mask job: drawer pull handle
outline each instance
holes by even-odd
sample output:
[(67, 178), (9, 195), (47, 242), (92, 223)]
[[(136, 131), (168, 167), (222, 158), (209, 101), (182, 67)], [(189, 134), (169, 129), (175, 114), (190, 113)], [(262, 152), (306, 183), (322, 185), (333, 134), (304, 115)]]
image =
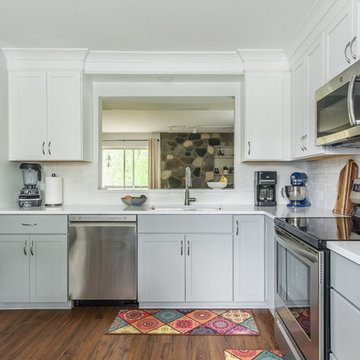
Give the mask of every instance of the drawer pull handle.
[(48, 151), (49, 155), (52, 155), (51, 150), (51, 140), (48, 144)]
[(27, 240), (25, 240), (24, 245), (23, 252), (24, 250), (24, 255), (27, 256), (27, 251), (26, 250), (27, 244)]
[(236, 235), (240, 234), (239, 233), (239, 222), (240, 221), (236, 220)]
[(31, 242), (30, 251), (31, 255), (34, 256), (33, 248), (34, 242), (34, 241)]
[(190, 256), (190, 241), (187, 241), (187, 255)]
[(181, 240), (181, 257), (183, 254), (183, 247), (184, 243), (183, 245), (183, 240)]
[(42, 152), (44, 156), (45, 154), (45, 150), (44, 149), (45, 145), (45, 141), (43, 141), (42, 146)]
[(22, 223), (22, 226), (36, 226), (39, 224), (35, 223), (31, 224), (29, 223)]

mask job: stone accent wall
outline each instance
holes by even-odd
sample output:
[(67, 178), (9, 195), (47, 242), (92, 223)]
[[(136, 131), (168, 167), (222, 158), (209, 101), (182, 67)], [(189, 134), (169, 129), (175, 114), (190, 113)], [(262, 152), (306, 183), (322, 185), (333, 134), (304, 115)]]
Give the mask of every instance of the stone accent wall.
[(214, 180), (214, 160), (215, 150), (214, 146), (233, 146), (233, 133), (210, 134), (208, 133), (160, 133), (161, 159), (161, 189), (185, 188), (185, 168), (189, 166), (192, 172), (193, 188), (208, 188), (206, 182)]

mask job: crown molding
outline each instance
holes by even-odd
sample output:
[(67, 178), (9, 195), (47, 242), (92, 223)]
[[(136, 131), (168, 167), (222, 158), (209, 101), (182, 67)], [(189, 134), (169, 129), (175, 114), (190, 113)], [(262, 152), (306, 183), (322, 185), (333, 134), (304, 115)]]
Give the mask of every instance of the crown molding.
[(289, 66), (288, 59), (283, 49), (238, 49), (237, 52), (244, 65), (244, 71), (289, 71)]
[(240, 49), (236, 51), (218, 52), (185, 52), (181, 51), (165, 52), (134, 52), (112, 51), (88, 51), (88, 49), (25, 49), (3, 48), (2, 50), (6, 58), (8, 70), (78, 70), (90, 75), (209, 75), (232, 76), (244, 75), (244, 71), (288, 71), (288, 58), (282, 49)]
[(132, 52), (90, 51), (85, 64), (85, 74), (188, 74), (221, 75), (239, 75), (243, 74), (243, 64), (236, 51), (224, 52)]
[(9, 71), (14, 70), (84, 70), (84, 63), (89, 49), (74, 49), (46, 48), (1, 48), (7, 61), (7, 67)]

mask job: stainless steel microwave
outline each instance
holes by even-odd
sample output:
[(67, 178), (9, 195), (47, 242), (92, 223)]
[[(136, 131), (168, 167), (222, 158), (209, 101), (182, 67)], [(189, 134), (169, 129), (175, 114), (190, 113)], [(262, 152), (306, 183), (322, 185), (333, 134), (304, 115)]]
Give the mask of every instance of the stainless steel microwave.
[(323, 145), (350, 147), (355, 147), (360, 148), (360, 61), (358, 61), (319, 89), (317, 90), (315, 95), (317, 112), (316, 125), (316, 146)]

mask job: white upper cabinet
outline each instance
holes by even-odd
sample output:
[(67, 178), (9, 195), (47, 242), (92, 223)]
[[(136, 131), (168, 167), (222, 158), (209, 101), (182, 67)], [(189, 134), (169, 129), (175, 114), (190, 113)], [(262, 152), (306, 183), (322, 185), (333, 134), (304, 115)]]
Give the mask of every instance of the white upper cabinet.
[[(92, 125), (90, 107), (91, 91), (83, 91), (86, 83), (83, 78), (84, 62), (88, 49), (2, 49), (7, 60), (7, 66), (9, 73), (9, 160), (16, 161), (91, 161), (91, 129)], [(85, 88), (90, 90), (89, 85)], [(83, 112), (87, 115), (84, 118)]]
[(319, 147), (315, 146), (316, 128), (316, 108), (315, 93), (318, 88), (321, 87), (324, 81), (324, 47), (323, 36), (315, 42), (302, 59), (295, 64), (292, 70), (292, 131), (293, 157), (297, 159), (324, 154), (326, 152), (323, 147)]
[(9, 76), (9, 116), (10, 120), (9, 127), (9, 156), (10, 160), (45, 160), (45, 142), (47, 138), (46, 89), (46, 72), (11, 72)]
[(83, 141), (82, 130), (83, 126), (82, 111), (82, 75), (78, 72), (49, 72), (47, 75), (47, 101), (48, 109), (47, 113), (48, 125), (48, 134), (47, 138), (48, 142), (47, 153), (48, 160), (83, 160)]
[(355, 55), (356, 47), (356, 38), (354, 33), (353, 35), (353, 17), (352, 4), (350, 1), (346, 6), (330, 24), (325, 32), (327, 68), (327, 80), (329, 80), (337, 75), (347, 68), (351, 63), (355, 61), (356, 53)]
[(80, 72), (11, 72), (9, 79), (9, 101), (10, 105), (9, 120), (9, 160), (58, 161), (77, 161), (86, 160), (83, 143), (83, 125), (82, 110), (83, 106), (82, 91), (82, 76)]
[(306, 80), (307, 70), (306, 63), (305, 59), (301, 59), (294, 67), (292, 71), (292, 117), (293, 121), (292, 132), (292, 140), (293, 156), (296, 158), (303, 156), (305, 149), (304, 144), (304, 140), (306, 132), (307, 124), (307, 114), (306, 110), (307, 106), (307, 87)]
[(307, 65), (307, 96), (308, 104), (307, 108), (308, 112), (308, 118), (306, 132), (304, 135), (304, 146), (306, 155), (315, 155), (324, 153), (324, 148), (315, 145), (316, 135), (316, 122), (317, 113), (315, 97), (316, 90), (317, 90), (323, 85), (325, 77), (324, 56), (324, 39), (322, 35), (319, 40), (315, 42), (306, 55)]
[(257, 72), (247, 72), (245, 75), (245, 131), (243, 151), (243, 161), (256, 161), (283, 160), (284, 156), (284, 138), (286, 137), (284, 127), (284, 121), (289, 121), (285, 109), (285, 99), (287, 91), (288, 73), (280, 71), (266, 72)]

